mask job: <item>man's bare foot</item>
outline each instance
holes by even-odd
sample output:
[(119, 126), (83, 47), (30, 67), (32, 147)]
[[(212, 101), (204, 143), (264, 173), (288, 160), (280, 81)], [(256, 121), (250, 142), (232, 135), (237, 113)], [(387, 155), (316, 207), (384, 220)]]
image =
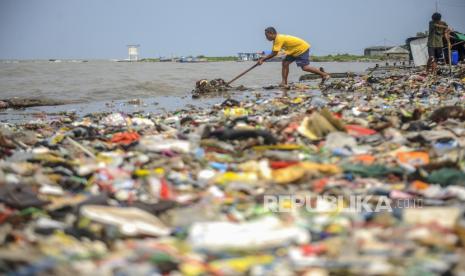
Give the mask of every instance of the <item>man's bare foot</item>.
[(289, 87), (290, 86), (286, 83), (282, 82), (282, 84), (281, 82), (279, 86), (280, 88), (284, 88), (288, 89)]
[(326, 75), (322, 77), (321, 84), (324, 84), (327, 80), (331, 78), (332, 77), (328, 74), (326, 74)]

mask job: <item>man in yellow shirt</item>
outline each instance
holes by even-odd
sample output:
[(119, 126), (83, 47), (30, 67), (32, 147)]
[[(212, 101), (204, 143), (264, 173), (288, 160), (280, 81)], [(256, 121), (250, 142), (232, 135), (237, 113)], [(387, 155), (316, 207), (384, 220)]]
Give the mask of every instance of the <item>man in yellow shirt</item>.
[(281, 86), (287, 86), (287, 83), (289, 71), (289, 65), (295, 61), (297, 66), (301, 67), (303, 71), (309, 72), (320, 75), (322, 79), (322, 83), (331, 77), (330, 75), (316, 68), (309, 65), (309, 56), (310, 44), (303, 40), (297, 37), (277, 33), (276, 29), (272, 27), (265, 28), (265, 35), (268, 40), (273, 42), (272, 53), (258, 60), (258, 64), (261, 65), (266, 61), (276, 56), (281, 49), (285, 50), (286, 56), (282, 63), (282, 81)]

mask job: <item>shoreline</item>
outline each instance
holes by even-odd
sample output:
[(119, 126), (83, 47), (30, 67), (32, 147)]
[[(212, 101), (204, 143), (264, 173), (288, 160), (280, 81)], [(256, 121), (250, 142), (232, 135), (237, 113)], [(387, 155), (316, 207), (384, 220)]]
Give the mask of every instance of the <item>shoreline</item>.
[[(119, 112), (127, 114), (136, 113), (149, 113), (160, 114), (166, 112), (171, 112), (188, 108), (208, 108), (225, 100), (232, 97), (241, 100), (249, 98), (254, 98), (257, 92), (249, 91), (236, 91), (232, 90), (221, 94), (217, 93), (213, 96), (209, 97), (203, 97), (199, 99), (192, 99), (191, 95), (181, 96), (163, 96), (143, 98), (120, 100), (104, 101), (106, 100), (88, 102), (72, 103), (57, 105), (36, 106), (17, 109), (10, 108), (6, 109), (0, 109), (0, 122), (5, 123), (23, 123), (29, 121), (38, 121), (47, 120), (48, 117), (53, 118), (69, 113), (76, 114), (79, 118), (87, 114), (100, 113), (106, 113)], [(261, 97), (267, 99), (285, 93), (282, 91), (274, 89), (261, 92)], [(295, 94), (297, 91), (292, 91), (288, 94)]]
[[(351, 55), (339, 54), (333, 54), (335, 55), (315, 56), (311, 56), (309, 61), (318, 62), (379, 62), (386, 61), (386, 58), (379, 56), (372, 57), (368, 56)], [(99, 58), (95, 59), (78, 58), (78, 59), (73, 58), (53, 59), (49, 59), (46, 58), (42, 59), (0, 59), (0, 63), (5, 63), (38, 62), (61, 63), (61, 62), (72, 63), (84, 63), (89, 62), (110, 61), (114, 62), (123, 61), (125, 60), (111, 59), (113, 58), (103, 59)], [(252, 61), (244, 61), (240, 60), (235, 56), (230, 56), (210, 57), (206, 56), (204, 60), (196, 62), (184, 62), (187, 63), (194, 63), (217, 62), (254, 62)], [(124, 62), (137, 63), (149, 63), (153, 62), (160, 63), (175, 63), (180, 61), (162, 61), (158, 58), (142, 58), (136, 61), (126, 61)]]

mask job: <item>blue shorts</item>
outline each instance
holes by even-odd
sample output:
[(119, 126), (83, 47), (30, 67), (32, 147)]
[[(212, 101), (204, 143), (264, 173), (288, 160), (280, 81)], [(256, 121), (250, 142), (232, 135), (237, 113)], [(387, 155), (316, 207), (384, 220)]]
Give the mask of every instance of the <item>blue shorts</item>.
[(285, 57), (284, 61), (291, 62), (291, 63), (295, 61), (297, 66), (299, 67), (303, 67), (310, 64), (309, 59), (309, 49), (307, 49), (304, 53), (296, 57), (288, 55)]

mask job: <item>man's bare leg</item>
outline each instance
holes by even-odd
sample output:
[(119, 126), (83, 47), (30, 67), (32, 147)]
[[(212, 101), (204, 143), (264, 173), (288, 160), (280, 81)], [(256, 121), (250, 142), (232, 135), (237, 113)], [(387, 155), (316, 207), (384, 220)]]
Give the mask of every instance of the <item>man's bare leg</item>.
[(431, 73), (433, 73), (434, 58), (430, 57), (427, 62), (427, 67), (426, 69), (428, 74)]
[(286, 82), (288, 81), (289, 67), (291, 63), (287, 61), (283, 60), (282, 63), (282, 79), (281, 86), (282, 86), (286, 87), (288, 83)]
[(302, 67), (302, 70), (308, 72), (320, 75), (323, 81), (329, 78), (331, 76), (328, 73), (320, 71), (320, 70), (316, 68), (309, 65), (306, 65)]
[(432, 73), (433, 75), (437, 75), (438, 71), (438, 62), (437, 64), (436, 60), (433, 60), (431, 68), (432, 68)]

